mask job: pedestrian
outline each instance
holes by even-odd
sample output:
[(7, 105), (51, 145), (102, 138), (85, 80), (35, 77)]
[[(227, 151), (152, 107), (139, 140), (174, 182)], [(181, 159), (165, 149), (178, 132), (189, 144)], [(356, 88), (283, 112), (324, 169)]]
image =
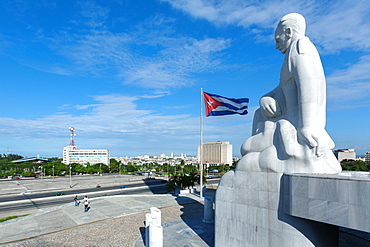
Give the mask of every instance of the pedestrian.
[(85, 196), (84, 199), (84, 201), (88, 201), (88, 196)]
[(84, 203), (84, 212), (86, 212), (90, 209), (89, 205), (91, 203), (87, 200), (85, 200)]
[(75, 206), (79, 206), (80, 202), (78, 199), (78, 198), (77, 194), (74, 199), (75, 205)]

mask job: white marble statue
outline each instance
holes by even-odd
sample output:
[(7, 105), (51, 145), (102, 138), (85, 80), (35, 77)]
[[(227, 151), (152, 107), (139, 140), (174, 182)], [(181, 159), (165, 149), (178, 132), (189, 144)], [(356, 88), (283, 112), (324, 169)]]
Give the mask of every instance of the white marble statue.
[(333, 154), (334, 143), (325, 129), (326, 117), (326, 83), (322, 64), (318, 52), (313, 44), (305, 34), (306, 24), (303, 16), (292, 12), (281, 19), (275, 31), (276, 49), (280, 50), (285, 55), (280, 74), (280, 83), (275, 89), (263, 96), (260, 100), (260, 108), (255, 112), (251, 137), (245, 141), (241, 148), (242, 159), (238, 163), (236, 171), (263, 171), (293, 173), (337, 173), (341, 172), (341, 166)]

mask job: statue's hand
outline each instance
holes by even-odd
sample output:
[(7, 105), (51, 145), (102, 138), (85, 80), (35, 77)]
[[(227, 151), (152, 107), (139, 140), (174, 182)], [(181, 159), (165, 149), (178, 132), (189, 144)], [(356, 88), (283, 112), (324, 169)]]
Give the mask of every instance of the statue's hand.
[(281, 110), (279, 105), (277, 101), (271, 97), (267, 97), (269, 96), (265, 97), (262, 97), (260, 100), (260, 107), (264, 116), (268, 118), (275, 118), (281, 116)]
[(324, 140), (321, 139), (326, 136), (323, 129), (315, 127), (309, 126), (311, 127), (305, 127), (301, 128), (298, 132), (298, 137), (305, 142), (312, 148), (315, 148), (315, 153), (317, 157), (323, 156), (325, 148)]

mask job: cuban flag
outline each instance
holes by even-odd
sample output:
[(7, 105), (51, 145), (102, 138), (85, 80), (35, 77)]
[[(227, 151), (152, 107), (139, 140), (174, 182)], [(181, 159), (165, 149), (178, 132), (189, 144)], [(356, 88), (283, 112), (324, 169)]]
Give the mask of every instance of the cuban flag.
[(248, 113), (247, 109), (248, 107), (249, 99), (247, 98), (242, 98), (238, 99), (228, 98), (213, 94), (211, 94), (203, 92), (204, 99), (205, 103), (206, 112), (206, 116), (218, 116), (234, 114), (246, 115)]

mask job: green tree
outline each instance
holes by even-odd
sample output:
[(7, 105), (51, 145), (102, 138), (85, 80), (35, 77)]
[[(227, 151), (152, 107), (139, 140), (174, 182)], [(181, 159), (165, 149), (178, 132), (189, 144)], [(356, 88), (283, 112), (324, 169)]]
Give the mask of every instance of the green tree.
[(369, 171), (370, 167), (366, 162), (358, 160), (344, 160), (340, 163), (341, 165), (343, 170), (352, 171)]
[(5, 155), (0, 155), (0, 160), (3, 161), (9, 161), (7, 162), (11, 161), (16, 160), (23, 158), (24, 157), (17, 154), (3, 154)]
[(73, 171), (79, 173), (86, 173), (86, 167), (84, 165), (80, 164), (79, 164), (75, 166)]
[(99, 172), (96, 170), (95, 169), (93, 166), (90, 165), (92, 164), (88, 163), (87, 164), (85, 168), (86, 173), (93, 174)]
[(128, 165), (125, 166), (125, 170), (128, 172), (135, 172), (139, 170), (139, 167), (138, 167), (130, 162), (129, 161)]
[[(195, 183), (200, 183), (200, 177), (196, 172), (192, 172), (189, 174), (174, 174), (170, 177), (169, 181), (166, 185), (166, 190), (167, 192), (171, 192), (175, 190), (176, 187), (178, 187), (182, 189), (191, 188), (195, 186)], [(204, 175), (203, 184), (206, 180)]]
[(188, 174), (192, 172), (197, 172), (198, 169), (197, 166), (193, 165), (185, 165), (183, 168), (183, 172), (186, 174)]
[(115, 160), (117, 159), (110, 159), (110, 172), (113, 173), (118, 173), (120, 169), (121, 163), (122, 162)]
[(231, 165), (230, 170), (232, 170), (236, 168), (238, 161), (239, 163), (239, 158), (238, 160), (233, 160), (232, 167)]

